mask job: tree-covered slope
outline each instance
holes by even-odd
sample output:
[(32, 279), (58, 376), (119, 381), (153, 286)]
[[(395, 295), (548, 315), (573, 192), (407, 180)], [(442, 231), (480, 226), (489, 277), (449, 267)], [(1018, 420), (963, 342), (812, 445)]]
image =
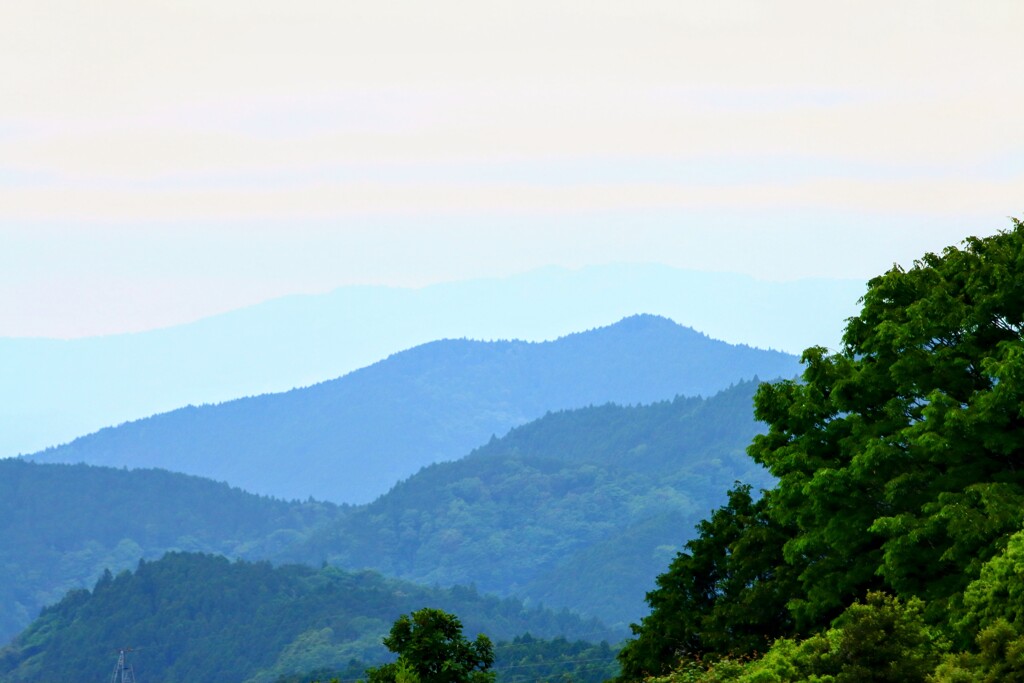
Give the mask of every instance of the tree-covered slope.
[(606, 405), (550, 414), (489, 443), (463, 460), (428, 467), (370, 506), (342, 509), (326, 503), (290, 503), (249, 494), (212, 481), (159, 470), (129, 470), (80, 465), (51, 465), (12, 460), (0, 460), (0, 561), (7, 570), (0, 578), (0, 640), (5, 641), (68, 590), (89, 585), (107, 568), (117, 571), (170, 550), (195, 550), (245, 558), (374, 568), (391, 575), (445, 585), (474, 582), (483, 589), (594, 613), (621, 629), (639, 616), (643, 594), (682, 541), (690, 537), (694, 522), (721, 501), (716, 495), (736, 479), (764, 482), (763, 472), (742, 456), (742, 448), (757, 428), (751, 417), (752, 382), (745, 382), (710, 399), (684, 398), (636, 407)]
[(6, 642), (38, 615), (40, 609), (59, 600), (68, 590), (93, 584), (106, 568), (116, 571), (134, 566), (140, 558), (156, 558), (173, 549), (222, 553), (238, 557), (259, 558), (274, 554), (305, 537), (313, 527), (343, 514), (344, 510), (327, 503), (289, 503), (250, 494), (223, 484), (191, 476), (156, 470), (122, 470), (81, 465), (49, 465), (8, 459), (0, 460), (0, 596), (0, 643)]
[(787, 354), (726, 344), (656, 316), (633, 316), (613, 325), (543, 343), (444, 340), (422, 345), (335, 380), (281, 394), (257, 396), (215, 405), (189, 407), (103, 430), (30, 457), (38, 462), (79, 462), (120, 467), (158, 467), (222, 480), (253, 492), (287, 498), (366, 502), (388, 490), (395, 482), (428, 464), (461, 456), (490, 437), (554, 410), (611, 402), (626, 404), (664, 400), (679, 395), (709, 395), (744, 377), (793, 377), (800, 371), (796, 358)]
[(373, 663), (380, 662), (386, 654), (380, 640), (397, 617), (427, 605), (460, 615), (468, 634), (483, 632), (496, 639), (508, 640), (527, 632), (546, 639), (560, 635), (598, 640), (611, 635), (597, 623), (568, 614), (525, 608), (519, 601), (483, 596), (469, 588), (433, 589), (388, 579), (370, 572), (350, 573), (328, 567), (318, 570), (296, 565), (273, 568), (267, 563), (230, 562), (222, 557), (174, 552), (157, 561), (140, 563), (136, 572), (102, 576), (92, 591), (76, 590), (45, 611), (33, 625), (0, 652), (0, 680), (8, 683), (91, 680), (110, 674), (119, 647), (135, 646), (134, 667), (138, 680), (173, 682), (272, 681), (289, 673), (320, 668), (341, 668), (354, 659)]
[[(490, 670), (495, 674), (497, 683), (529, 683), (561, 681), (567, 683), (604, 683), (620, 673), (616, 656), (619, 649), (605, 641), (598, 643), (582, 640), (571, 641), (561, 636), (550, 639), (537, 638), (528, 633), (510, 640), (494, 642), (494, 663)], [(272, 683), (302, 683), (339, 681), (350, 682), (366, 679), (367, 662), (352, 659), (344, 668), (322, 667), (305, 671), (298, 671), (280, 676)]]
[(683, 541), (691, 537), (697, 521), (724, 500), (724, 491), (737, 479), (767, 486), (767, 474), (743, 453), (758, 428), (752, 417), (752, 398), (757, 382), (743, 382), (709, 399), (685, 398), (633, 407), (607, 405), (554, 413), (490, 442), (459, 461), (433, 465), (395, 486), (388, 494), (314, 534), (291, 559), (373, 569), (419, 582), (448, 584), (473, 582), (484, 591), (530, 598), (594, 615), (623, 629), (642, 614), (643, 595)]

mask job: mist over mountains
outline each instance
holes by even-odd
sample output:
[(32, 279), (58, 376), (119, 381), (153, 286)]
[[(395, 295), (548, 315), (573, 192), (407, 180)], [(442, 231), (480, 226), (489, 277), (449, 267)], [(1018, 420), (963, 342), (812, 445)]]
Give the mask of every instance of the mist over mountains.
[(794, 355), (722, 343), (659, 316), (633, 316), (607, 327), (574, 334), (549, 342), (441, 340), (410, 349), (338, 379), (284, 393), (245, 398), (217, 405), (184, 408), (101, 431), (30, 456), (36, 462), (84, 463), (117, 467), (156, 467), (225, 481), (248, 491), (288, 499), (316, 499), (349, 503), (366, 503), (426, 465), (459, 457), (487, 440), (550, 411), (612, 402), (625, 405), (670, 399), (678, 395), (711, 395), (741, 379), (796, 376), (800, 368)]
[(854, 312), (864, 283), (851, 280), (812, 280), (765, 282), (741, 275), (685, 271), (660, 265), (604, 265), (576, 270), (548, 268), (511, 277), (434, 285), (418, 289), (348, 286), (323, 295), (287, 297), (186, 325), (143, 333), (71, 340), (0, 338), (0, 374), (5, 390), (0, 398), (0, 456), (33, 452), (112, 425), (193, 404), (211, 403), (314, 384), (367, 366), (403, 349), (445, 338), (549, 340), (577, 331), (602, 326), (641, 311), (663, 315), (722, 340), (797, 353), (811, 344), (837, 344), (843, 320)]

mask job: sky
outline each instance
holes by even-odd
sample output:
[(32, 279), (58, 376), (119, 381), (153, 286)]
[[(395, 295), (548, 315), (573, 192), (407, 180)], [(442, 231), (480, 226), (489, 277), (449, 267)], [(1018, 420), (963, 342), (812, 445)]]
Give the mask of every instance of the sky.
[(994, 234), (1024, 210), (1024, 52), (1019, 48), (1024, 6), (1019, 0), (953, 1), (664, 0), (356, 2), (341, 0), (105, 0), (101, 3), (37, 0), (0, 6), (0, 268), (0, 336), (80, 337), (169, 326), (286, 294), (322, 292), (357, 283), (410, 287), (482, 277), (502, 277), (541, 267), (633, 262), (748, 274), (768, 281), (818, 277), (866, 278), (972, 235)]

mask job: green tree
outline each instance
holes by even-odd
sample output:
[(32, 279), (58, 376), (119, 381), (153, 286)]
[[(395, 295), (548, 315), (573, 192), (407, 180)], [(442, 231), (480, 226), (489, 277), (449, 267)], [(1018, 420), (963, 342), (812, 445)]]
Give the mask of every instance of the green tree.
[(409, 661), (400, 659), (397, 663), (395, 671), (395, 683), (421, 683), (418, 675), (415, 669)]
[(370, 683), (493, 683), (496, 675), (489, 670), (494, 661), (493, 645), (487, 635), (479, 634), (472, 643), (462, 635), (462, 625), (458, 617), (438, 609), (424, 608), (402, 616), (394, 623), (389, 634), (383, 641), (386, 647), (399, 656), (398, 661), (366, 670)]
[(625, 645), (619, 656), (622, 671), (621, 680), (635, 680), (647, 675), (661, 675), (672, 669), (680, 659), (747, 655), (767, 649), (772, 639), (791, 632), (791, 623), (786, 605), (792, 580), (786, 576), (788, 569), (783, 562), (782, 548), (787, 536), (766, 514), (769, 502), (767, 494), (755, 502), (747, 485), (738, 485), (729, 492), (729, 502), (697, 526), (699, 537), (688, 542), (664, 574), (658, 577), (656, 589), (646, 595), (653, 612), (632, 628), (636, 638)]
[(779, 479), (772, 496), (772, 518), (795, 532), (785, 545), (785, 560), (799, 572), (800, 591), (789, 602), (799, 630), (820, 630), (858, 596), (877, 588), (926, 599), (931, 620), (943, 620), (949, 606), (1024, 519), (1024, 276), (1024, 224), (1014, 218), (1012, 229), (987, 238), (967, 238), (961, 248), (949, 247), (940, 255), (927, 254), (907, 271), (898, 266), (869, 282), (860, 314), (848, 320), (842, 349), (834, 354), (819, 346), (805, 351), (803, 380), (761, 386), (755, 400), (757, 418), (769, 424), (768, 434), (756, 437), (748, 452)]
[[(927, 254), (906, 271), (898, 266), (869, 282), (860, 313), (848, 321), (841, 349), (810, 348), (804, 354), (802, 379), (761, 385), (755, 397), (755, 416), (769, 428), (754, 438), (747, 452), (778, 479), (751, 515), (748, 500), (734, 491), (728, 505), (699, 526), (700, 537), (688, 544), (648, 597), (653, 610), (621, 653), (624, 680), (664, 674), (674, 657), (681, 667), (669, 676), (703, 676), (709, 655), (723, 659), (710, 671), (722, 681), (725, 670), (754, 671), (741, 663), (757, 641), (779, 635), (765, 618), (771, 609), (743, 609), (759, 594), (769, 608), (785, 603), (791, 638), (777, 639), (769, 658), (788, 666), (817, 652), (835, 670), (814, 669), (834, 680), (865, 675), (857, 660), (876, 673), (874, 654), (914, 672), (901, 674), (920, 679), (936, 657), (932, 627), (961, 637), (962, 648), (978, 635), (975, 652), (946, 658), (952, 681), (973, 667), (989, 672), (1013, 670), (1024, 657), (1015, 603), (990, 597), (1014, 594), (994, 577), (1018, 571), (1014, 553), (990, 567), (984, 581), (963, 592), (1024, 522), (1024, 224), (1014, 218), (1012, 229), (987, 238), (971, 238), (938, 254)], [(884, 648), (901, 640), (911, 650), (919, 646), (930, 653), (918, 660)], [(900, 603), (856, 606), (858, 596), (891, 594)], [(886, 637), (857, 652), (865, 631)], [(806, 680), (798, 673), (779, 677), (774, 672), (756, 680)], [(886, 620), (902, 635), (891, 642)], [(901, 610), (908, 621), (891, 621)]]

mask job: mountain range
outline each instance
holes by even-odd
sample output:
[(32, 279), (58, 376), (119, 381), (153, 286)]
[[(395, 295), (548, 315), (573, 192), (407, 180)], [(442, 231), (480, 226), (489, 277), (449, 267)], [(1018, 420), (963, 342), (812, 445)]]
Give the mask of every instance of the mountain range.
[(767, 487), (768, 476), (743, 451), (759, 427), (750, 414), (755, 382), (748, 380), (707, 399), (685, 397), (639, 406), (602, 405), (552, 413), (492, 440), (461, 459), (424, 468), (369, 505), (341, 506), (311, 501), (291, 502), (255, 495), (202, 478), (159, 470), (34, 463), (16, 459), (0, 460), (0, 589), (0, 642), (12, 636), (67, 591), (91, 585), (107, 568), (116, 572), (170, 551), (199, 551), (237, 558), (367, 569), (429, 585), (473, 584), (486, 592), (516, 597), (597, 617), (621, 634), (643, 613), (643, 595), (704, 515), (724, 501), (724, 492), (736, 480)]
[(551, 342), (442, 340), (415, 347), (337, 379), (283, 393), (244, 398), (216, 405), (191, 406), (97, 432), (29, 456), (35, 462), (83, 463), (116, 467), (157, 467), (227, 482), (251, 492), (289, 499), (313, 498), (341, 503), (367, 503), (428, 464), (458, 458), (492, 437), (551, 411), (612, 402), (623, 405), (658, 402), (678, 396), (710, 395), (741, 379), (797, 376), (800, 364), (793, 355), (720, 342), (662, 317), (640, 314), (613, 325), (563, 337)]
[[(759, 428), (750, 410), (758, 378), (795, 377), (801, 368), (793, 355), (720, 342), (659, 316), (641, 315), (549, 342), (440, 340), (409, 349), (356, 372), (303, 389), (183, 409), (106, 429), (24, 459), (0, 460), (0, 561), (8, 576), (0, 584), (0, 642), (33, 624), (0, 654), (1, 680), (32, 680), (52, 675), (55, 659), (41, 667), (38, 652), (64, 652), (71, 661), (90, 645), (82, 624), (131, 616), (98, 594), (114, 583), (137, 593), (136, 578), (110, 575), (145, 560), (134, 577), (165, 553), (197, 552), (298, 565), (279, 577), (306, 577), (287, 590), (293, 595), (333, 582), (400, 581), (372, 594), (417, 595), (426, 588), (468, 585), (506, 601), (568, 609), (603, 635), (624, 635), (643, 612), (643, 595), (707, 513), (723, 502), (725, 490), (736, 480), (767, 487), (770, 479), (743, 451)], [(344, 656), (376, 657), (385, 617), (354, 614), (328, 625), (295, 621), (253, 669), (243, 674), (260, 682), (321, 666), (342, 667)], [(181, 644), (181, 634), (158, 635), (151, 629), (174, 605), (153, 606), (140, 632)], [(215, 563), (193, 575), (216, 584), (225, 565)], [(278, 597), (259, 614), (286, 609)], [(97, 627), (109, 638), (116, 626)], [(92, 595), (81, 590), (99, 580)]]
[(798, 353), (812, 344), (837, 345), (844, 319), (855, 312), (864, 282), (849, 280), (810, 280), (766, 282), (739, 275), (685, 271), (657, 265), (621, 264), (570, 270), (550, 268), (505, 278), (432, 285), (424, 288), (346, 287), (324, 294), (287, 297), (175, 327), (147, 332), (68, 340), (0, 337), (0, 456), (31, 453), (106, 427), (190, 404), (203, 404), (311, 385), (364, 367), (402, 350), (442, 338), (550, 340), (580, 330), (603, 326), (640, 311), (663, 315), (727, 341)]

